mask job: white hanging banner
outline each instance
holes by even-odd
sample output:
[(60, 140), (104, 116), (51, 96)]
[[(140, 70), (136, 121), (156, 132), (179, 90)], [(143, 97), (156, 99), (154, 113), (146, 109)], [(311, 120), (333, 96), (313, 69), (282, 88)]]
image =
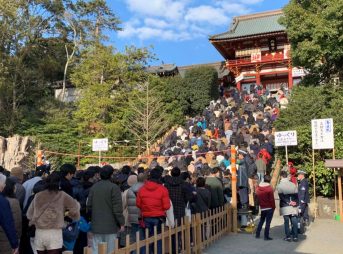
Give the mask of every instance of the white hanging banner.
[(333, 125), (333, 121), (332, 117), (327, 119), (315, 119), (311, 121), (312, 131), (312, 148), (315, 149), (333, 149), (334, 147), (334, 138)]
[(296, 146), (297, 144), (297, 133), (294, 129), (293, 131), (287, 131), (275, 132), (275, 146)]

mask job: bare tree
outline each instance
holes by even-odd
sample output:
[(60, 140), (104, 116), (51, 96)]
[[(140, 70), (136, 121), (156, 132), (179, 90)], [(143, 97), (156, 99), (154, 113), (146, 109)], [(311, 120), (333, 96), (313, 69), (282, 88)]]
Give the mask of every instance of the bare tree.
[(150, 149), (152, 144), (169, 128), (170, 124), (166, 112), (165, 107), (161, 100), (156, 96), (154, 89), (151, 89), (148, 81), (140, 87), (139, 91), (135, 92), (133, 96), (129, 100), (129, 110), (133, 112), (129, 118), (128, 117), (127, 126), (128, 130), (140, 140), (141, 140), (145, 147), (148, 154), (150, 154)]
[(62, 101), (64, 101), (66, 87), (66, 83), (68, 68), (73, 59), (74, 56), (81, 43), (82, 38), (81, 34), (81, 29), (78, 29), (78, 28), (75, 21), (70, 13), (64, 12), (64, 17), (68, 26), (69, 26), (72, 31), (72, 39), (73, 37), (71, 52), (69, 51), (68, 44), (65, 44), (66, 56), (67, 59), (65, 65), (64, 69), (63, 84), (61, 98)]

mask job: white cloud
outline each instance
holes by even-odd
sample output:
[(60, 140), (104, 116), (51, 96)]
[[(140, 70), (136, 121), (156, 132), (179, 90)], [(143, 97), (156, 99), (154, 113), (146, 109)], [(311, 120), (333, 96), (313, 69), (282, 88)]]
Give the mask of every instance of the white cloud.
[(215, 8), (211, 6), (206, 5), (202, 5), (194, 8), (190, 8), (185, 16), (185, 20), (187, 21), (196, 22), (202, 22), (213, 25), (223, 25), (228, 23), (229, 21), (229, 17), (225, 15), (224, 11), (223, 10), (219, 8)]
[(151, 18), (148, 18), (144, 19), (144, 22), (146, 26), (154, 27), (159, 28), (165, 28), (172, 25), (170, 24), (172, 23), (167, 23), (166, 21), (159, 19)]
[(246, 4), (255, 4), (263, 2), (265, 0), (240, 0), (241, 3)]
[(214, 30), (224, 26), (227, 28), (233, 16), (245, 14), (252, 12), (252, 6), (265, 0), (209, 0), (205, 1), (185, 0), (123, 0), (126, 4), (128, 9), (134, 18), (124, 23), (123, 26), (124, 30), (119, 32), (119, 37), (124, 38), (137, 38), (141, 40), (156, 39), (162, 40), (179, 41), (192, 39), (206, 36), (213, 33)]
[(185, 6), (188, 1), (182, 0), (177, 1), (171, 0), (126, 0), (128, 7), (130, 11), (145, 15), (149, 15), (155, 17), (163, 17), (169, 19), (180, 19), (183, 15), (184, 10)]
[(219, 1), (215, 4), (217, 4), (217, 6), (227, 14), (231, 14), (236, 16), (239, 15), (245, 14), (250, 12), (251, 10), (250, 8), (241, 3), (237, 3), (225, 1)]
[(119, 31), (118, 33), (119, 37), (124, 38), (128, 38), (135, 37), (141, 40), (145, 40), (153, 38), (156, 39), (174, 41), (180, 41), (187, 40), (191, 38), (191, 35), (186, 31), (181, 32), (176, 30), (160, 28), (156, 27), (142, 26), (136, 25), (132, 22), (128, 22), (124, 24), (124, 28), (123, 31)]

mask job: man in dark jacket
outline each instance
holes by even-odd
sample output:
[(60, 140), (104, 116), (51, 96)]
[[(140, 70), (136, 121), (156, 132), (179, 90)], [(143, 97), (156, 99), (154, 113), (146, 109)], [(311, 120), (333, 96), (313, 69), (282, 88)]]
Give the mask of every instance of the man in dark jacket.
[(271, 178), (269, 175), (265, 175), (264, 178), (264, 182), (261, 182), (257, 188), (256, 187), (256, 191), (257, 199), (258, 199), (261, 210), (261, 215), (259, 223), (256, 232), (256, 238), (259, 238), (262, 227), (265, 221), (266, 221), (265, 229), (264, 234), (264, 239), (267, 240), (272, 240), (269, 235), (270, 226), (275, 208), (275, 204), (274, 193), (273, 189), (270, 184)]
[(246, 162), (245, 157), (249, 155), (247, 153), (245, 150), (241, 149), (239, 150), (238, 151), (238, 159), (237, 164), (239, 165), (238, 170), (238, 174), (237, 178), (238, 178), (237, 184), (239, 195), (240, 202), (242, 209), (247, 209), (248, 207), (249, 201), (248, 197), (249, 189), (249, 167)]
[(219, 174), (220, 168), (218, 167), (213, 167), (215, 168), (211, 168), (210, 171), (211, 172), (210, 176), (206, 178), (206, 186), (207, 184), (210, 188), (211, 196), (211, 204), (210, 208), (213, 209), (218, 208), (224, 205), (224, 200), (223, 185), (221, 181), (219, 179)]
[(202, 177), (198, 177), (196, 181), (196, 190), (197, 196), (196, 201), (197, 202), (193, 203), (193, 211), (196, 213), (201, 213), (206, 212), (210, 209), (211, 205), (211, 193), (205, 186), (205, 179)]
[(170, 198), (172, 202), (174, 211), (174, 217), (180, 224), (181, 218), (185, 217), (185, 210), (187, 202), (191, 201), (192, 197), (192, 193), (187, 187), (184, 181), (181, 176), (181, 172), (179, 168), (178, 167), (174, 167), (171, 171), (171, 176), (166, 176), (164, 180), (165, 182), (165, 187), (168, 189)]
[(110, 180), (114, 170), (110, 165), (106, 165), (101, 169), (100, 174), (101, 180), (92, 186), (90, 190), (87, 202), (87, 208), (91, 210), (92, 218), (91, 222), (92, 226), (93, 240), (93, 253), (98, 253), (98, 244), (101, 242), (107, 242), (108, 246), (108, 252), (112, 252), (115, 248), (114, 244), (118, 231), (123, 231), (125, 222), (124, 219), (121, 192), (119, 187), (111, 182)]
[(75, 174), (76, 170), (76, 168), (74, 165), (70, 164), (63, 164), (60, 168), (61, 179), (60, 184), (60, 188), (69, 195), (73, 197), (73, 187), (70, 181), (72, 181), (71, 180)]
[(10, 243), (11, 247), (13, 250), (13, 254), (17, 254), (18, 252), (18, 240), (14, 223), (12, 212), (10, 207), (9, 202), (1, 193), (4, 189), (6, 180), (6, 176), (0, 173), (0, 208), (1, 206), (0, 213), (0, 225), (3, 229)]
[(302, 216), (306, 224), (310, 223), (309, 222), (308, 207), (308, 203), (310, 202), (309, 193), (309, 185), (308, 181), (305, 177), (306, 172), (299, 170), (298, 173), (298, 178), (299, 182), (298, 187), (298, 193), (300, 212), (300, 216)]

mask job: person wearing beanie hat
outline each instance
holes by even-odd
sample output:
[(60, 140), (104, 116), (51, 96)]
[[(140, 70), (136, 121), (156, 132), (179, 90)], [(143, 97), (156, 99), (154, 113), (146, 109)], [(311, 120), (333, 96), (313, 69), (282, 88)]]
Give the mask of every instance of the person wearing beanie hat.
[(142, 240), (144, 235), (143, 229), (141, 228), (140, 227), (141, 215), (141, 211), (136, 205), (138, 191), (141, 189), (144, 184), (145, 178), (146, 180), (146, 175), (142, 173), (141, 173), (137, 175), (139, 176), (133, 175), (131, 175), (128, 179), (128, 183), (131, 187), (125, 192), (123, 194), (123, 203), (124, 213), (127, 212), (126, 225), (126, 226), (130, 227), (130, 238), (131, 242), (136, 242), (136, 233), (139, 232), (140, 236), (140, 240)]
[(137, 183), (137, 175), (130, 175), (128, 178), (127, 182), (130, 187), (131, 187), (135, 184)]
[[(154, 227), (157, 226), (157, 233), (160, 234), (163, 221), (165, 221), (166, 215), (166, 211), (170, 208), (171, 204), (168, 191), (161, 183), (162, 172), (158, 169), (151, 169), (149, 176), (149, 180), (145, 182), (143, 186), (139, 190), (137, 194), (136, 205), (141, 211), (142, 221), (149, 232), (149, 237), (154, 234)], [(162, 243), (160, 239), (157, 243), (157, 254), (162, 254)], [(153, 249), (153, 246), (150, 247)]]
[(20, 206), (23, 210), (23, 205), (25, 198), (25, 189), (22, 185), (24, 174), (24, 170), (20, 167), (15, 167), (11, 169), (11, 174), (10, 179), (14, 181), (15, 183), (15, 194), (17, 199), (19, 200)]

